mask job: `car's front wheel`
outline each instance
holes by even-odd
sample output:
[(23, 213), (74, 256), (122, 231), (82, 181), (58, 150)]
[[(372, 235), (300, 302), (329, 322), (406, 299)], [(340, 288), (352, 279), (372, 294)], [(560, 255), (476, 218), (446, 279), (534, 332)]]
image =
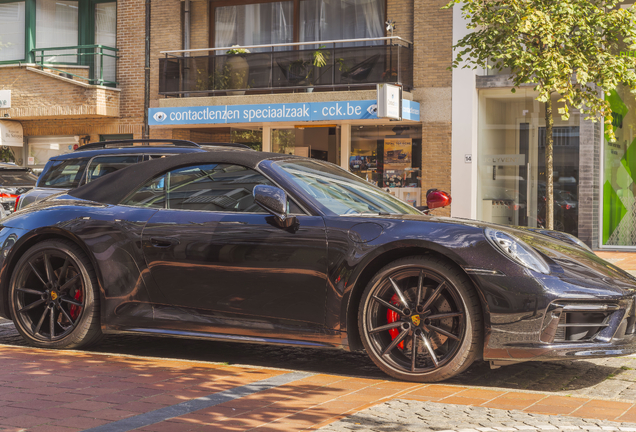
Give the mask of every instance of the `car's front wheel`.
[(376, 365), (390, 376), (400, 379), (418, 382), (434, 382), (447, 379), (463, 371), (476, 359), (483, 348), (481, 315), (479, 299), (468, 277), (456, 266), (442, 259), (428, 256), (418, 256), (398, 260), (382, 268), (369, 283), (362, 297), (358, 317), (361, 336), (367, 352)]
[(76, 244), (65, 240), (45, 240), (31, 247), (18, 261), (11, 278), (9, 296), (11, 313), (17, 330), (32, 345), (45, 348), (79, 348), (96, 342), (101, 336), (99, 317), (99, 298), (97, 294), (97, 283), (94, 270), (88, 257)]

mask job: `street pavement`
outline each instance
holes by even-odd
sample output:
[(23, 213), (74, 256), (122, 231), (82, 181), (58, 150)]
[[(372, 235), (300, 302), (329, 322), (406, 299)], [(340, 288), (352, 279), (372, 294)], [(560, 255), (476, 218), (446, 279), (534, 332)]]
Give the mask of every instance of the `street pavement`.
[[(89, 351), (51, 351), (26, 347), (10, 321), (0, 320), (0, 431), (77, 431), (108, 432), (136, 430), (152, 432), (169, 431), (269, 431), (320, 430), (330, 432), (355, 430), (374, 431), (455, 431), (470, 432), (606, 430), (636, 431), (636, 357), (540, 363), (524, 363), (491, 370), (486, 362), (476, 363), (461, 375), (442, 384), (426, 385), (394, 381), (378, 370), (364, 353), (137, 336), (110, 335)], [(636, 272), (636, 255), (605, 253), (615, 264)]]

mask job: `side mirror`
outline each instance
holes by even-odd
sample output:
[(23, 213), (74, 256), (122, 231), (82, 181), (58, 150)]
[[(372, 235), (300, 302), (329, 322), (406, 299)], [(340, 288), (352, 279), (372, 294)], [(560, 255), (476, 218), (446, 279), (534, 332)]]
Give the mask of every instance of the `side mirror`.
[(428, 209), (440, 208), (445, 207), (451, 204), (452, 200), (451, 196), (447, 192), (441, 191), (437, 189), (431, 189), (426, 193), (427, 205)]
[(451, 204), (452, 200), (451, 196), (447, 192), (441, 191), (437, 189), (429, 189), (426, 194), (427, 204), (426, 206), (420, 206), (416, 207), (418, 210), (423, 211), (426, 215), (432, 209), (445, 207)]
[(277, 187), (266, 185), (256, 185), (253, 190), (253, 194), (255, 203), (274, 216), (279, 226), (283, 228), (288, 228), (292, 226), (296, 223), (296, 218), (293, 216), (289, 216), (287, 212), (287, 196), (285, 191)]

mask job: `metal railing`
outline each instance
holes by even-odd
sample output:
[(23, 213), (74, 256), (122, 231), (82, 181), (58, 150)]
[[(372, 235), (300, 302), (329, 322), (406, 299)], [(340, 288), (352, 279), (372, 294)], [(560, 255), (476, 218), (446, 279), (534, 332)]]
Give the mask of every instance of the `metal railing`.
[[(116, 75), (117, 69), (117, 61), (119, 58), (116, 54), (119, 50), (115, 48), (103, 45), (79, 45), (77, 46), (38, 48), (32, 50), (38, 65), (42, 70), (46, 69), (62, 73), (65, 76), (87, 81), (90, 85), (100, 85), (104, 86), (117, 87)], [(88, 76), (82, 76), (54, 67), (57, 64), (64, 64), (65, 67), (81, 66), (89, 66), (89, 71)]]
[[(291, 91), (335, 90), (342, 89), (373, 87), (378, 83), (391, 83), (402, 85), (407, 91), (413, 87), (413, 54), (412, 43), (399, 37), (383, 37), (379, 38), (350, 39), (226, 47), (168, 51), (160, 52), (166, 56), (160, 59), (159, 93), (168, 97), (198, 96), (252, 93), (269, 93)], [(228, 54), (228, 50), (250, 50), (249, 53)]]

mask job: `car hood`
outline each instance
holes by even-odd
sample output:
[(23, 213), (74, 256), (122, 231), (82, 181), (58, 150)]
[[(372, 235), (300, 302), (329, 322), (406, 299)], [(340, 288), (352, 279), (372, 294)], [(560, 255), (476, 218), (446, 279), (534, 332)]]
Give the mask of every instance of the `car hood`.
[(578, 285), (588, 282), (590, 287), (596, 287), (599, 281), (636, 294), (636, 278), (627, 272), (597, 256), (592, 252), (576, 244), (562, 232), (528, 227), (506, 226), (472, 220), (452, 218), (434, 218), (445, 222), (472, 226), (481, 229), (489, 228), (496, 229), (512, 235), (528, 244), (541, 254), (550, 266), (552, 275), (560, 278), (565, 281), (572, 280)]
[(440, 217), (421, 215), (401, 215), (400, 217), (406, 220), (417, 220), (466, 226), (482, 231), (486, 228), (496, 229), (519, 238), (539, 252), (550, 266), (552, 275), (560, 278), (565, 281), (576, 280), (577, 285), (585, 284), (588, 280), (590, 287), (597, 287), (599, 282), (632, 292), (636, 295), (636, 278), (630, 274), (575, 243), (563, 233), (556, 231), (526, 227), (508, 226), (468, 219)]

